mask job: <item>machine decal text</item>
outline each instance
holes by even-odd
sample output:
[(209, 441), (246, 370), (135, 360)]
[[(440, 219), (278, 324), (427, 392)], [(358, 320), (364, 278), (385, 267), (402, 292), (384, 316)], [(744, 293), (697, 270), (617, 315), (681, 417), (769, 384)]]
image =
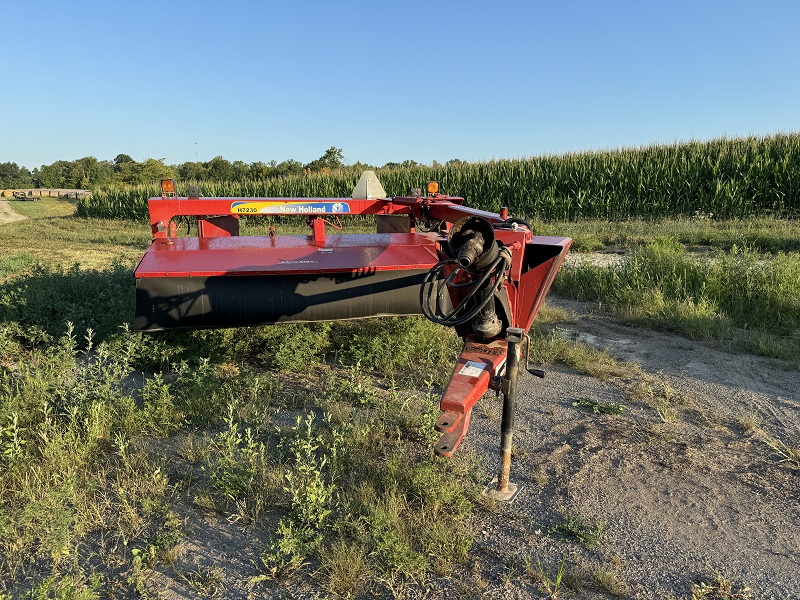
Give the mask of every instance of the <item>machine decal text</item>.
[(236, 201), (231, 203), (230, 212), (233, 214), (267, 214), (280, 215), (303, 214), (350, 213), (349, 203), (343, 202), (295, 202), (273, 201)]

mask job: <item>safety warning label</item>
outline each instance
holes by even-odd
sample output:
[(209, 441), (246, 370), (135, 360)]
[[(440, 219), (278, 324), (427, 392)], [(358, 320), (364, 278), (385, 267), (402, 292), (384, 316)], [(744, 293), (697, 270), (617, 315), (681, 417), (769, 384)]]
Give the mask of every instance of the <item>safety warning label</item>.
[(466, 363), (458, 373), (458, 374), (473, 377), (478, 377), (486, 367), (485, 363), (480, 363), (472, 361), (467, 361)]

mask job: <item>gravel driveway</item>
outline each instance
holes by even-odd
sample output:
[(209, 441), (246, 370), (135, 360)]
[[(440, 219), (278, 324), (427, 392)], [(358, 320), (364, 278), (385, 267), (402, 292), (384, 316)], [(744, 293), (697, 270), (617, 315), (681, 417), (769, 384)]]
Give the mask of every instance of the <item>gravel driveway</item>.
[[(678, 336), (626, 327), (584, 312), (577, 321), (560, 330), (561, 335), (607, 350), (621, 360), (639, 364), (627, 375), (602, 381), (562, 367), (549, 367), (544, 381), (522, 373), (515, 435), (516, 459), (512, 466), (512, 480), (524, 488), (514, 502), (489, 511), (474, 549), (485, 572), (480, 577), (498, 582), (486, 590), (487, 597), (539, 597), (539, 587), (530, 577), (530, 566), (538, 561), (554, 576), (562, 557), (576, 578), (592, 581), (599, 574), (613, 575), (627, 598), (687, 598), (694, 583), (722, 578), (739, 590), (748, 585), (756, 599), (800, 599), (800, 464), (785, 460), (780, 441), (796, 449), (800, 440), (800, 374), (779, 361), (711, 348)], [(490, 402), (475, 416), (465, 445), (497, 466), (499, 408)], [(603, 526), (601, 541), (591, 549), (580, 543), (564, 544), (557, 532), (566, 519)], [(625, 406), (623, 414), (596, 414), (589, 408), (573, 405), (579, 398)], [(503, 585), (497, 573), (516, 573), (513, 585)], [(595, 597), (591, 584), (576, 596)], [(564, 307), (582, 310), (578, 304), (561, 302)]]

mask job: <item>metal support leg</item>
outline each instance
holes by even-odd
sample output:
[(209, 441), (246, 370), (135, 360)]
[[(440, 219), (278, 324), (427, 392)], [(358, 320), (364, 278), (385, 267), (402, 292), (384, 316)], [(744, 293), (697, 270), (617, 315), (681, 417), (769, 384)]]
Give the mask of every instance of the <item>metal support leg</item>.
[(518, 486), (509, 481), (510, 476), (511, 456), (514, 421), (515, 415), (516, 389), (519, 367), (519, 353), (525, 332), (519, 328), (508, 328), (507, 333), (508, 350), (505, 374), (502, 381), (503, 401), (503, 409), (501, 425), (501, 463), (498, 475), (492, 482), (485, 492), (486, 495), (500, 501), (510, 502), (515, 498), (519, 490)]

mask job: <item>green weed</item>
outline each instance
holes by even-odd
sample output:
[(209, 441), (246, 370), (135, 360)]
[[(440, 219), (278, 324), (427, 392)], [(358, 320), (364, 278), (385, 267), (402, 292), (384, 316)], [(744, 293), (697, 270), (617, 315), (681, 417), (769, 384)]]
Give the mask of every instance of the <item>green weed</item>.
[(756, 430), (759, 425), (760, 420), (757, 414), (753, 412), (742, 412), (738, 417), (736, 421), (740, 428), (745, 432), (752, 432)]
[(185, 571), (179, 572), (178, 577), (186, 583), (195, 591), (202, 596), (212, 598), (218, 596), (222, 590), (224, 579), (224, 574), (223, 569), (216, 567), (197, 567), (197, 568)]
[(679, 406), (688, 404), (690, 399), (676, 392), (663, 378), (650, 375), (636, 368), (637, 381), (627, 386), (626, 395), (628, 401), (642, 403), (655, 411), (661, 421), (665, 423), (671, 423), (677, 420), (679, 413)]
[[(329, 334), (332, 323), (315, 323), (313, 324), (285, 324), (238, 329), (234, 332), (230, 332), (232, 345), (234, 350), (233, 359), (245, 359), (278, 371), (292, 371), (305, 372), (312, 364), (323, 362), (330, 345)], [(217, 338), (221, 332), (208, 333)]]
[(535, 566), (529, 559), (526, 565), (526, 572), (538, 586), (540, 593), (547, 595), (552, 600), (556, 600), (561, 592), (563, 580), (565, 575), (566, 555), (564, 555), (554, 575), (550, 576), (544, 565), (538, 560)]
[(605, 380), (626, 375), (629, 370), (628, 366), (618, 361), (607, 352), (593, 348), (583, 343), (571, 341), (562, 336), (557, 328), (549, 330), (546, 326), (540, 329), (537, 324), (532, 331), (530, 353), (531, 362), (543, 364), (561, 363), (574, 368), (593, 377)]
[(778, 439), (768, 439), (767, 443), (770, 447), (777, 455), (780, 463), (786, 463), (790, 466), (796, 469), (800, 469), (800, 446), (792, 446), (783, 441)]
[(566, 515), (563, 521), (560, 522), (550, 529), (549, 533), (560, 535), (569, 540), (577, 542), (589, 548), (597, 546), (602, 540), (603, 534), (605, 530), (605, 522), (601, 520), (588, 521), (576, 515)]
[(36, 262), (36, 258), (31, 252), (22, 252), (0, 257), (0, 281), (12, 274), (21, 272), (31, 267)]
[(220, 500), (220, 508), (233, 508), (232, 519), (247, 524), (258, 523), (265, 512), (271, 507), (282, 502), (281, 495), (281, 485), (282, 473), (269, 457), (266, 442), (258, 439), (253, 429), (248, 427), (241, 431), (237, 416), (237, 406), (231, 403), (228, 408), (226, 428), (214, 438), (205, 453), (207, 457), (206, 469), (209, 475), (212, 489)]
[(321, 567), (319, 575), (322, 580), (323, 587), (335, 597), (346, 598), (354, 598), (360, 596), (365, 587), (369, 564), (363, 548), (358, 544), (342, 539), (333, 542), (328, 550), (320, 553), (320, 559)]
[(593, 413), (598, 414), (606, 414), (617, 415), (621, 414), (625, 411), (625, 407), (618, 403), (604, 402), (598, 401), (588, 398), (581, 398), (571, 404), (575, 407), (584, 407), (592, 409)]
[(66, 268), (37, 263), (29, 270), (0, 285), (0, 321), (15, 322), (22, 326), (33, 326), (55, 338), (66, 332), (65, 323), (71, 322), (78, 337), (83, 337), (90, 328), (99, 340), (105, 339), (117, 330), (120, 325), (128, 321), (133, 311), (133, 291), (132, 264), (117, 262), (102, 271), (80, 269), (77, 265)]
[[(0, 414), (5, 415), (0, 427), (0, 464), (0, 571), (13, 582), (22, 566), (36, 560), (52, 566), (54, 578), (37, 582), (33, 595), (45, 589), (49, 597), (94, 597), (94, 586), (72, 585), (68, 569), (84, 559), (81, 550), (87, 539), (107, 541), (97, 547), (97, 559), (128, 567), (120, 570), (126, 586), (141, 588), (145, 571), (158, 563), (172, 561), (174, 548), (180, 536), (181, 525), (171, 506), (174, 488), (165, 472), (165, 463), (134, 439), (143, 432), (163, 437), (186, 426), (170, 386), (159, 376), (144, 379), (138, 388), (125, 383), (131, 372), (126, 358), (112, 355), (105, 344), (95, 345), (93, 332), (88, 329), (81, 345), (69, 323), (64, 334), (44, 352), (34, 346), (16, 355), (17, 360), (0, 373)], [(182, 375), (173, 380), (180, 387)]]
[[(95, 600), (101, 598), (100, 590), (102, 585), (102, 576), (95, 574), (87, 577), (80, 571), (74, 574), (56, 575), (48, 576), (25, 594), (25, 599), (36, 600)], [(12, 600), (10, 595), (7, 600)]]
[(9, 463), (22, 456), (24, 447), (27, 442), (25, 438), (26, 428), (19, 425), (19, 416), (17, 412), (7, 415), (7, 424), (4, 426), (0, 426), (0, 448), (2, 448), (2, 454)]
[(595, 588), (605, 592), (615, 597), (627, 597), (629, 588), (628, 586), (622, 579), (618, 568), (601, 567), (592, 572), (593, 583)]
[(533, 223), (535, 231), (542, 235), (563, 235), (567, 231), (573, 239), (572, 252), (589, 252), (607, 249), (628, 251), (649, 245), (655, 239), (671, 238), (684, 245), (691, 254), (711, 249), (730, 251), (733, 246), (748, 248), (757, 253), (800, 252), (800, 231), (793, 220), (769, 216), (752, 216), (748, 218), (728, 219), (701, 219), (690, 216), (666, 217), (655, 219), (645, 219), (629, 215), (621, 219), (538, 220)]
[(313, 415), (308, 414), (304, 421), (299, 415), (295, 424), (282, 441), (282, 447), (287, 459), (284, 491), (289, 495), (289, 513), (279, 521), (276, 538), (262, 556), (269, 577), (275, 577), (297, 569), (306, 563), (306, 558), (323, 543), (325, 530), (329, 528), (330, 516), (336, 502), (337, 481), (344, 450), (343, 431), (331, 426), (330, 419), (325, 422), (325, 427), (315, 426)]
[(350, 364), (358, 364), (364, 369), (374, 371), (386, 377), (393, 377), (398, 383), (413, 385), (435, 376), (444, 382), (461, 347), (461, 342), (452, 329), (440, 327), (420, 317), (393, 317), (355, 322), (350, 321), (333, 323), (330, 339), (340, 359)]
[[(287, 499), (287, 512), (280, 520), (273, 540), (261, 556), (265, 566), (264, 578), (287, 576), (315, 559), (322, 565), (321, 575), (329, 589), (339, 594), (355, 572), (373, 572), (362, 585), (392, 588), (405, 577), (419, 578), (429, 569), (445, 574), (454, 562), (466, 560), (473, 536), (466, 520), (473, 507), (470, 488), (464, 486), (464, 477), (472, 478), (468, 467), (433, 461), (430, 456), (415, 449), (421, 427), (427, 430), (433, 422), (412, 420), (405, 416), (418, 410), (414, 402), (429, 402), (428, 396), (406, 395), (391, 387), (381, 402), (375, 402), (372, 394), (365, 400), (363, 393), (352, 394), (341, 388), (354, 377), (353, 369), (333, 370), (325, 377), (324, 406), (336, 406), (340, 418), (312, 418), (311, 414), (280, 434), (277, 447), (286, 471), (284, 491)], [(349, 556), (342, 555), (342, 547), (350, 548)]]
[(536, 468), (532, 475), (533, 481), (540, 487), (544, 487), (549, 481), (549, 476), (546, 470), (540, 466), (541, 467)]

